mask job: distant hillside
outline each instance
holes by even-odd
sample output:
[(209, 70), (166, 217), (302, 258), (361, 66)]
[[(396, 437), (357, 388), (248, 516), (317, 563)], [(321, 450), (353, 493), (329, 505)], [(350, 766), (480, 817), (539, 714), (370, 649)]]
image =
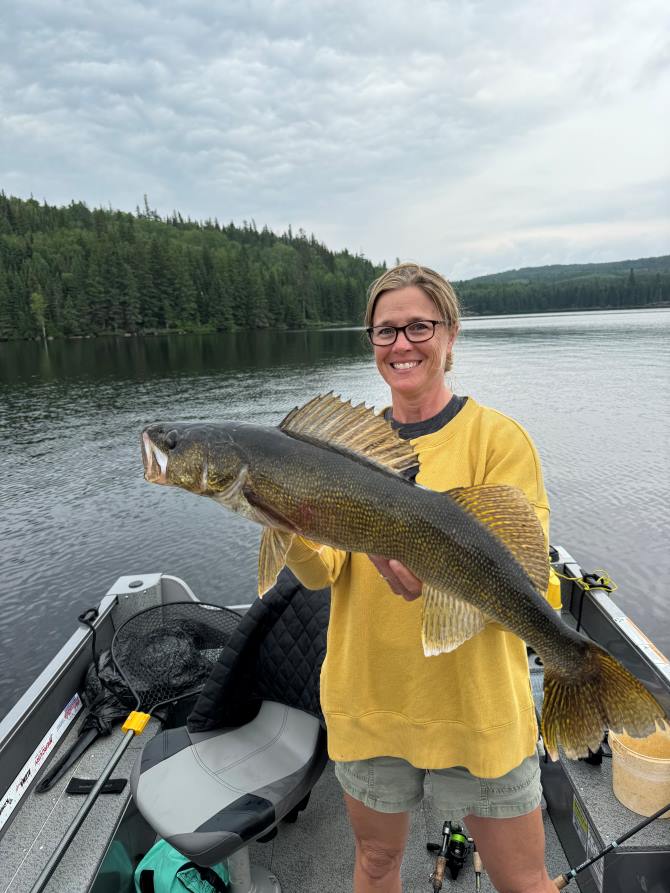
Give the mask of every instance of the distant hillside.
[(670, 255), (665, 256), (596, 264), (555, 265), (523, 268), (478, 277), (455, 283), (465, 312), (478, 315), (543, 312), (569, 310), (614, 309), (661, 306), (670, 306)]
[(536, 267), (529, 267), (485, 275), (466, 280), (468, 284), (497, 281), (498, 282), (562, 281), (582, 278), (616, 276), (628, 275), (631, 268), (636, 273), (654, 273), (670, 272), (670, 255), (604, 263), (573, 264), (565, 265), (551, 265)]

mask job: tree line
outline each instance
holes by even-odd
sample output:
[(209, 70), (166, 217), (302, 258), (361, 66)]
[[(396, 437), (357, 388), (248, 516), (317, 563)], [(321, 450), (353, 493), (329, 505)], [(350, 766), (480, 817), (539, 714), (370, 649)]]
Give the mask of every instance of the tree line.
[[(0, 340), (164, 332), (211, 332), (361, 323), (368, 284), (386, 268), (347, 251), (334, 252), (302, 230), (277, 234), (254, 223), (220, 224), (218, 220), (194, 221), (176, 212), (162, 219), (147, 203), (133, 213), (90, 207), (80, 201), (61, 208), (0, 193)], [(670, 273), (631, 272), (626, 276), (593, 277), (571, 281), (498, 281), (493, 277), (455, 284), (467, 313), (505, 313), (597, 307), (639, 306), (670, 301)]]
[(670, 263), (664, 272), (636, 272), (632, 266), (623, 274), (592, 275), (546, 281), (530, 280), (499, 280), (493, 277), (484, 281), (470, 281), (456, 284), (465, 312), (490, 315), (517, 313), (532, 313), (556, 311), (636, 308), (670, 305)]
[(146, 203), (134, 213), (89, 208), (79, 201), (62, 208), (0, 194), (0, 339), (99, 335), (121, 333), (234, 331), (274, 327), (292, 328), (326, 323), (345, 324), (362, 319), (367, 285), (382, 271), (365, 258), (345, 251), (333, 252), (301, 230), (277, 235), (265, 227), (259, 231), (254, 223), (221, 225), (216, 219), (197, 223), (176, 213), (163, 219)]

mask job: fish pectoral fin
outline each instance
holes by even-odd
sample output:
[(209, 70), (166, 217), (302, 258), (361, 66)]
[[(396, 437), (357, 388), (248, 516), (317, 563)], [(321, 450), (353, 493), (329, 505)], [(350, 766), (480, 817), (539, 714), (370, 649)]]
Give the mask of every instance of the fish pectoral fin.
[(275, 528), (265, 528), (261, 540), (259, 559), (258, 582), (258, 594), (262, 597), (275, 583), (280, 572), (285, 565), (286, 555), (294, 537), (293, 533)]
[(549, 557), (543, 529), (535, 512), (524, 492), (519, 488), (507, 485), (484, 484), (471, 487), (461, 487), (449, 490), (446, 494), (493, 532), (503, 543), (526, 572), (539, 594), (545, 595), (549, 584)]
[(452, 651), (469, 639), (480, 633), (491, 619), (477, 608), (450, 592), (438, 589), (424, 584), (423, 591), (422, 630), (422, 643), (425, 656), (431, 656)]

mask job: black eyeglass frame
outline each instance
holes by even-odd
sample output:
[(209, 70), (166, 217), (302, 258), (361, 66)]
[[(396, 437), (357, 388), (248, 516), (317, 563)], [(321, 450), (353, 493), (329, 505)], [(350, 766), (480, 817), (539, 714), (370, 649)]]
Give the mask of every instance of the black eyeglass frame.
[[(436, 325), (447, 325), (444, 320), (421, 319), (412, 321), (404, 326), (394, 326), (389, 324), (385, 325), (367, 327), (365, 331), (370, 341), (373, 346), (386, 347), (393, 345), (397, 340), (398, 335), (401, 331), (410, 343), (425, 343), (433, 338), (436, 330)], [(419, 323), (431, 323), (433, 327), (431, 333), (427, 338), (415, 339), (411, 338), (407, 333), (407, 329)], [(381, 344), (376, 343), (373, 339), (374, 329), (387, 328), (395, 330), (395, 335), (392, 341), (385, 342)]]

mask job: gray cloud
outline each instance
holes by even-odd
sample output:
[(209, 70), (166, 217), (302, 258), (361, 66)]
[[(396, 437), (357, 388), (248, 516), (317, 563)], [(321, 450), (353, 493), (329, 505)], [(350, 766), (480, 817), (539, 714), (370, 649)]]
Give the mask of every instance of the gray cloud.
[(594, 261), (667, 251), (668, 126), (661, 114), (670, 84), (667, 50), (661, 35), (670, 22), (667, 5), (656, 0), (614, 6), (608, 2), (474, 2), (276, 2), (62, 2), (58, 0), (26, 0), (6, 10), (0, 42), (0, 183), (7, 192), (61, 202), (75, 199), (132, 210), (145, 193), (163, 214), (176, 208), (195, 217), (258, 221), (279, 229), (302, 226), (335, 248), (346, 246), (376, 260), (415, 257), (461, 277), (515, 266), (549, 262)]

